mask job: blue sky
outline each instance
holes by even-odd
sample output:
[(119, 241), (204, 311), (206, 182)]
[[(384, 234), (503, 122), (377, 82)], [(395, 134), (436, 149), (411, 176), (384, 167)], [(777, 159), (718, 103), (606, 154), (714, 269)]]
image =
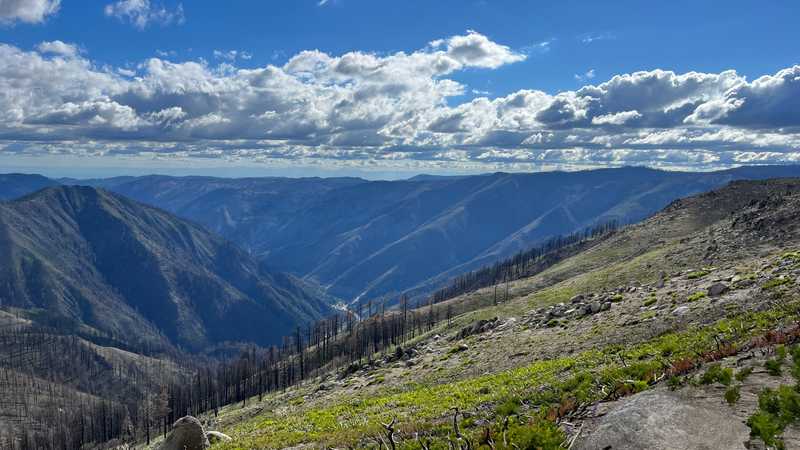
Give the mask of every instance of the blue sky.
[[(348, 172), (364, 174), (538, 170), (632, 164), (662, 167), (707, 169), (749, 163), (800, 163), (797, 113), (789, 108), (798, 101), (800, 64), (800, 6), (795, 2), (706, 2), (570, 1), (548, 2), (502, 1), (232, 1), (152, 2), (145, 0), (0, 0), (0, 42), (6, 45), (0, 56), (15, 63), (0, 71), (0, 86), (12, 87), (7, 99), (1, 99), (0, 164), (64, 173), (89, 167), (101, 172), (176, 170), (195, 172), (222, 166), (230, 173), (259, 171), (290, 174)], [(256, 86), (253, 75), (274, 69), (285, 85)], [(21, 86), (13, 80), (27, 69), (57, 73)], [(343, 74), (336, 64), (358, 58), (358, 71)], [(430, 71), (430, 63), (448, 57), (447, 67)], [(237, 83), (245, 83), (252, 93), (237, 95)], [(622, 83), (608, 84), (615, 76), (634, 73)], [(602, 86), (597, 93), (580, 89), (585, 86)], [(761, 76), (771, 77), (760, 84), (752, 83)]]

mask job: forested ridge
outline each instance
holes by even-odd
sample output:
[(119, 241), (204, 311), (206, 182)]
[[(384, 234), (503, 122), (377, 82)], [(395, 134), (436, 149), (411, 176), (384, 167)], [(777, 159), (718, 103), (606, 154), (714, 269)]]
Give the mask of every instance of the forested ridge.
[[(174, 421), (187, 414), (213, 413), (225, 405), (240, 403), (305, 382), (329, 371), (346, 374), (371, 363), (375, 357), (401, 358), (408, 341), (461, 313), (487, 306), (481, 303), (450, 303), (447, 299), (468, 291), (530, 275), (535, 264), (567, 248), (602, 239), (617, 230), (617, 223), (607, 223), (570, 235), (556, 238), (507, 260), (454, 279), (450, 286), (414, 305), (405, 295), (400, 297), (395, 308), (387, 308), (387, 301), (358, 303), (352, 310), (341, 312), (302, 328), (298, 326), (292, 335), (285, 336), (281, 345), (266, 347), (248, 346), (235, 358), (225, 361), (197, 357), (178, 350), (147, 356), (152, 350), (131, 347), (130, 352), (98, 346), (76, 336), (62, 335), (57, 329), (20, 322), (0, 329), (0, 348), (11, 349), (2, 359), (3, 419), (15, 427), (0, 431), (0, 442), (14, 449), (77, 449), (109, 442), (149, 442), (157, 435), (166, 433)], [(110, 358), (101, 351), (102, 347), (106, 353), (118, 351), (124, 357)], [(504, 301), (502, 295), (491, 300), (495, 303)]]

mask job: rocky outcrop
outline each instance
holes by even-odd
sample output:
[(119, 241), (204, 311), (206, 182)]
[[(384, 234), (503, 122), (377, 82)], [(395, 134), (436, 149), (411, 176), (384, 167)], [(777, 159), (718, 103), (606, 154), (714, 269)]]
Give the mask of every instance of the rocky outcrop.
[(470, 325), (461, 329), (454, 337), (455, 340), (462, 339), (475, 334), (480, 334), (495, 328), (500, 324), (499, 320), (496, 316), (492, 319), (488, 320), (481, 319), (474, 322)]
[(682, 397), (681, 393), (664, 390), (655, 390), (636, 395), (622, 401), (615, 405), (604, 415), (597, 420), (594, 429), (586, 430), (581, 434), (586, 437), (575, 444), (575, 448), (579, 450), (611, 449), (616, 450), (631, 449), (669, 450), (678, 449), (745, 449), (744, 443), (749, 440), (749, 429), (742, 421), (731, 420), (730, 407), (719, 402), (692, 402)]
[(617, 301), (622, 298), (621, 294), (615, 293), (607, 293), (599, 295), (592, 294), (584, 295), (577, 295), (572, 298), (569, 303), (562, 303), (540, 308), (535, 310), (524, 318), (525, 323), (538, 327), (552, 326), (557, 325), (559, 320), (577, 319), (609, 310), (612, 306), (612, 302)]

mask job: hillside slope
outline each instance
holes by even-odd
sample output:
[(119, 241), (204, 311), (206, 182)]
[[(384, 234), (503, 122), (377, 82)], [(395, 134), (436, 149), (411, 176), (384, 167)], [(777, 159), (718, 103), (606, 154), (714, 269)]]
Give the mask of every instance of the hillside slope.
[(277, 343), (297, 325), (319, 318), (330, 310), (327, 304), (304, 289), (289, 277), (264, 271), (254, 259), (231, 244), (200, 227), (159, 210), (102, 190), (89, 187), (54, 187), (0, 205), (0, 304), (5, 308), (23, 309), (35, 320), (85, 335), (109, 337), (136, 347), (175, 344), (194, 350), (225, 341), (250, 341), (262, 344)]
[[(388, 434), (383, 424), (391, 424), (396, 442), (412, 447), (427, 441), (430, 448), (446, 448), (470, 440), (473, 448), (490, 436), (499, 448), (556, 448), (560, 446), (578, 448), (657, 448), (708, 448), (708, 435), (688, 428), (677, 434), (664, 434), (658, 430), (679, 430), (687, 423), (713, 419), (716, 427), (732, 430), (723, 448), (754, 448), (763, 435), (741, 423), (759, 412), (762, 388), (792, 384), (790, 374), (800, 374), (787, 354), (800, 339), (800, 219), (800, 179), (734, 183), (707, 193), (676, 201), (649, 219), (625, 229), (589, 249), (567, 258), (535, 276), (510, 283), (508, 297), (495, 306), (491, 287), (409, 313), (413, 318), (440, 315), (440, 321), (419, 335), (409, 336), (400, 346), (283, 393), (274, 394), (245, 408), (229, 407), (219, 416), (224, 430), (234, 436), (234, 443), (219, 448), (281, 448), (307, 444), (338, 446), (368, 446)], [(787, 429), (775, 431), (787, 444), (798, 442), (797, 417), (789, 416)], [(768, 364), (790, 366), (782, 371), (765, 368), (768, 359), (783, 352), (783, 360)], [(741, 388), (741, 404), (733, 397), (727, 404), (725, 391)], [(627, 397), (636, 408), (632, 414), (622, 414)], [(674, 395), (664, 393), (668, 388), (679, 391)], [(460, 428), (453, 428), (454, 412)], [(302, 425), (303, 435), (292, 432)], [(655, 392), (642, 398), (640, 392)]]
[(276, 178), (222, 179), (202, 177), (128, 177), (91, 182), (195, 221), (240, 244), (275, 269), (289, 271), (325, 287), (330, 294), (349, 301), (355, 299), (368, 300), (412, 290), (420, 296), (436, 289), (453, 276), (503, 258), (557, 235), (567, 234), (602, 221), (636, 222), (654, 213), (678, 198), (713, 189), (736, 179), (756, 179), (800, 175), (800, 167), (743, 167), (712, 173), (684, 173), (635, 168), (525, 174), (498, 173), (489, 175), (450, 177), (420, 177), (396, 181), (367, 181), (349, 178), (317, 179), (286, 179)]

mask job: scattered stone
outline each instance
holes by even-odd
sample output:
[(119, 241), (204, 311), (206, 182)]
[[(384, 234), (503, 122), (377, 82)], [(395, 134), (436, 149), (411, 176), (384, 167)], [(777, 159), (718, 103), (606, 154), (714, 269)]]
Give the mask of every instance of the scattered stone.
[(571, 298), (570, 303), (575, 304), (575, 303), (579, 303), (583, 301), (585, 297), (581, 294), (580, 294)]
[(672, 311), (672, 314), (678, 316), (682, 316), (689, 312), (690, 308), (687, 306), (679, 306)]
[(708, 296), (713, 297), (719, 296), (723, 294), (729, 290), (728, 286), (723, 283), (719, 282), (711, 285), (708, 289)]
[(358, 363), (352, 363), (346, 367), (339, 377), (341, 379), (345, 378), (350, 375), (353, 374), (362, 368), (362, 366)]
[(228, 442), (232, 441), (232, 438), (228, 436), (223, 433), (215, 431), (209, 431), (205, 433), (211, 443)]
[(454, 337), (456, 340), (465, 338), (469, 336), (483, 333), (492, 329), (496, 327), (499, 323), (499, 319), (496, 317), (489, 320), (485, 320), (481, 319), (474, 322), (470, 325), (461, 329)]

